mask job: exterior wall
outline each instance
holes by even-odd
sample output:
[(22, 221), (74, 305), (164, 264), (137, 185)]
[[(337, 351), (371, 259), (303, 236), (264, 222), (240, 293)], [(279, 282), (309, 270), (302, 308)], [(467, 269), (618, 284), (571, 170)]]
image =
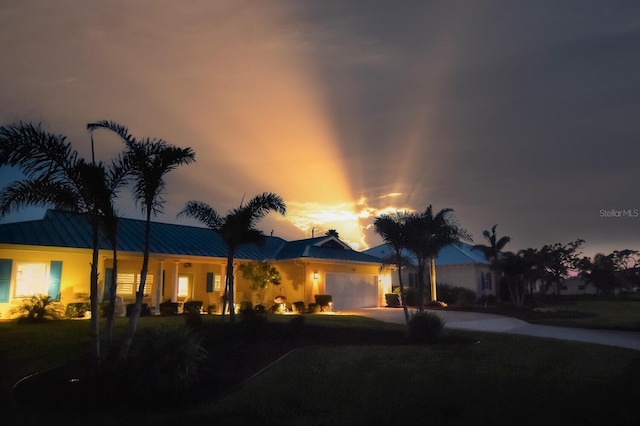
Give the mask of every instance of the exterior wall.
[[(478, 298), (486, 294), (495, 295), (496, 281), (495, 274), (490, 270), (489, 265), (468, 263), (469, 264), (449, 265), (436, 265), (436, 279), (438, 284), (446, 284), (456, 287), (462, 287), (474, 291)], [(410, 284), (409, 274), (416, 274), (418, 269), (414, 267), (410, 267), (403, 270), (403, 284), (408, 287)], [(491, 274), (491, 289), (487, 291), (483, 291), (482, 286), (482, 274)], [(399, 286), (399, 282), (397, 270), (391, 271), (391, 285), (395, 287)], [(425, 283), (428, 287), (429, 279), (428, 267), (425, 272)]]
[[(50, 264), (51, 261), (62, 261), (60, 288), (60, 302), (64, 304), (75, 302), (88, 302), (90, 294), (90, 274), (91, 250), (83, 249), (52, 248), (35, 246), (0, 245), (0, 259), (12, 259), (12, 266), (9, 293), (9, 302), (0, 303), (0, 318), (8, 318), (10, 309), (19, 305), (25, 299), (14, 297), (16, 277), (16, 262), (34, 262)], [(100, 272), (101, 263), (99, 259), (98, 267)]]

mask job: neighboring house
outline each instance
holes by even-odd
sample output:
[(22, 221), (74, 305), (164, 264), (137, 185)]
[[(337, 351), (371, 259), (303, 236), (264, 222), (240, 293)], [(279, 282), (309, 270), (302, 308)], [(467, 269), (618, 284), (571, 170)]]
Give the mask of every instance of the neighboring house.
[[(333, 235), (288, 242), (280, 238), (267, 236), (263, 245), (244, 245), (239, 247), (235, 259), (235, 271), (240, 263), (266, 260), (279, 270), (282, 278), (281, 284), (264, 290), (262, 300), (257, 300), (258, 292), (251, 289), (251, 283), (235, 272), (235, 302), (251, 301), (270, 307), (276, 295), (285, 296), (288, 303), (300, 301), (306, 305), (315, 302), (315, 294), (332, 294), (334, 310), (384, 305), (384, 294), (391, 290), (389, 274), (380, 272), (380, 259), (354, 250)], [(42, 220), (0, 224), (0, 317), (6, 318), (10, 308), (33, 294), (47, 294), (64, 304), (89, 301), (91, 249), (91, 230), (85, 215), (49, 209)], [(169, 300), (175, 302), (198, 300), (206, 307), (215, 305), (219, 311), (224, 290), (226, 263), (226, 248), (219, 235), (207, 228), (152, 222), (151, 227), (151, 250), (144, 302), (157, 313), (159, 303)], [(144, 236), (144, 220), (121, 218), (119, 222), (118, 243), (118, 294), (125, 304), (134, 301), (140, 278)], [(113, 261), (111, 246), (101, 234), (98, 268), (101, 299), (105, 294), (105, 283), (110, 283)]]
[[(594, 285), (586, 282), (579, 277), (576, 276), (570, 277), (564, 280), (560, 287), (560, 296), (577, 295), (581, 295), (586, 294), (593, 295), (597, 294), (597, 290)], [(546, 295), (556, 295), (556, 285), (552, 283), (547, 290)], [(538, 283), (536, 290), (541, 291), (542, 287), (541, 283)]]
[[(495, 295), (496, 276), (490, 268), (490, 263), (481, 251), (468, 244), (460, 242), (461, 243), (449, 245), (443, 248), (435, 259), (437, 283), (458, 287), (462, 287), (473, 291), (479, 297), (486, 295)], [(403, 283), (410, 287), (416, 286), (418, 282), (417, 261), (415, 254), (408, 250), (403, 250), (403, 255), (410, 260), (412, 265), (403, 270)], [(387, 244), (383, 244), (364, 251), (364, 253), (384, 259), (389, 257), (392, 253), (391, 247)], [(399, 285), (397, 271), (393, 271), (391, 275), (393, 288)], [(425, 282), (428, 287), (429, 279), (429, 268), (428, 263), (425, 268)]]

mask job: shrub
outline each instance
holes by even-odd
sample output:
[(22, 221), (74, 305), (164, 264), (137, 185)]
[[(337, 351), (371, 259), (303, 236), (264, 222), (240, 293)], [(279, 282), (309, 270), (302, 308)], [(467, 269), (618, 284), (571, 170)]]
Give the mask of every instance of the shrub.
[(206, 350), (202, 347), (200, 338), (187, 328), (161, 326), (156, 328), (145, 330), (135, 341), (127, 370), (127, 379), (130, 383), (130, 388), (136, 397), (144, 399), (154, 400), (158, 397), (173, 398), (183, 392), (193, 389), (204, 369), (208, 355)]
[(267, 323), (265, 312), (259, 312), (252, 307), (250, 302), (245, 307), (240, 309), (239, 314), (241, 328), (247, 337), (254, 338), (263, 334)]
[(476, 294), (472, 290), (462, 287), (452, 286), (444, 283), (439, 285), (438, 283), (437, 290), (438, 299), (450, 305), (467, 306), (476, 301)]
[[(142, 303), (141, 308), (140, 316), (149, 316), (152, 314), (151, 313), (150, 309), (146, 303)], [(130, 317), (132, 313), (135, 306), (135, 303), (131, 303), (126, 305), (126, 317)], [(160, 309), (161, 315), (162, 313), (162, 303)], [(176, 307), (176, 315), (177, 313), (177, 306)], [(177, 302), (175, 305), (178, 305)]]
[[(179, 307), (179, 303), (173, 302), (172, 302), (168, 300), (167, 301), (160, 303), (159, 307), (160, 309), (160, 315), (164, 316), (177, 315)], [(128, 311), (128, 304), (127, 307), (127, 316), (129, 316)]]
[(208, 314), (212, 314), (218, 311), (218, 305), (216, 304), (209, 304), (207, 307), (207, 312)]
[(304, 302), (300, 301), (299, 301), (292, 303), (293, 309), (293, 311), (297, 313), (303, 313), (305, 309), (305, 305)]
[(184, 313), (191, 312), (195, 313), (200, 314), (203, 305), (202, 301), (191, 300), (193, 301), (188, 301), (184, 303), (183, 310)]
[(321, 309), (320, 307), (321, 306), (316, 303), (310, 303), (308, 307), (310, 313), (319, 313)]
[(90, 303), (84, 302), (76, 302), (72, 303), (69, 303), (66, 308), (65, 315), (66, 318), (85, 318), (86, 313), (90, 311)]
[(188, 310), (183, 314), (184, 322), (185, 320), (185, 325), (191, 329), (196, 330), (200, 328), (202, 324), (202, 319), (201, 315), (198, 311)]
[(62, 304), (55, 301), (48, 296), (42, 295), (35, 295), (23, 301), (20, 306), (14, 308), (9, 312), (13, 316), (17, 316), (19, 322), (33, 323), (42, 322), (47, 320), (60, 319), (64, 317), (65, 310)]
[(417, 343), (436, 343), (439, 339), (442, 333), (444, 323), (440, 317), (437, 314), (429, 312), (415, 313), (411, 317), (408, 324), (408, 339)]
[(419, 296), (418, 288), (416, 287), (408, 287), (404, 289), (404, 293), (403, 297), (405, 297), (407, 306), (418, 306), (419, 304), (420, 297)]
[(399, 294), (393, 293), (389, 293), (391, 294), (385, 294), (386, 305), (389, 307), (398, 307), (401, 305), (400, 300)]

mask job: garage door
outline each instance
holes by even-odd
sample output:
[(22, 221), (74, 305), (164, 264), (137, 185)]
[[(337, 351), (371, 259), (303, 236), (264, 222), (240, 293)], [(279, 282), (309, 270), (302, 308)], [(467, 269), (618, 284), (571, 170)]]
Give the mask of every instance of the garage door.
[(378, 279), (377, 275), (338, 273), (326, 273), (326, 294), (332, 295), (333, 305), (333, 310), (340, 310), (378, 306)]

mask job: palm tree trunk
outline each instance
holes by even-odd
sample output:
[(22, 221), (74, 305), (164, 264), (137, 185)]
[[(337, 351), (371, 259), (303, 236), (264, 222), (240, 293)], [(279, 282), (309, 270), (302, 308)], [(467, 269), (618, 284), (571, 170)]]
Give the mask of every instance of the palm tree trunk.
[(404, 286), (402, 278), (401, 268), (398, 268), (399, 288), (400, 288), (401, 302), (403, 309), (406, 323), (408, 324), (410, 319), (407, 304), (405, 295), (404, 290)]
[(101, 366), (100, 360), (101, 356), (99, 330), (99, 308), (98, 285), (98, 252), (99, 248), (98, 235), (98, 223), (91, 217), (92, 235), (93, 240), (90, 284), (90, 298), (91, 310), (90, 331), (91, 347), (90, 352), (91, 364), (95, 373), (99, 373)]
[(437, 298), (436, 277), (436, 272), (435, 259), (434, 257), (430, 257), (430, 274), (431, 296), (431, 300), (436, 302)]
[(109, 356), (111, 349), (113, 338), (113, 326), (114, 322), (116, 298), (117, 284), (117, 273), (118, 269), (117, 262), (117, 249), (115, 245), (115, 241), (113, 241), (113, 263), (111, 281), (108, 285), (110, 286), (106, 323), (105, 327), (106, 329), (106, 344), (105, 353)]
[(230, 323), (234, 324), (235, 320), (235, 311), (234, 288), (233, 264), (234, 258), (234, 251), (231, 249), (229, 249), (229, 255), (227, 261), (227, 281), (228, 285), (225, 294), (225, 299), (227, 300), (229, 307), (229, 313)]
[(424, 290), (425, 286), (424, 277), (424, 264), (422, 260), (418, 260), (418, 308), (420, 313), (424, 312)]
[(140, 317), (148, 269), (150, 245), (151, 212), (150, 208), (147, 208), (146, 216), (145, 243), (143, 261), (140, 280), (139, 289), (136, 295), (136, 299), (135, 304), (130, 316), (127, 326), (118, 358), (121, 360), (128, 358), (131, 347)]

